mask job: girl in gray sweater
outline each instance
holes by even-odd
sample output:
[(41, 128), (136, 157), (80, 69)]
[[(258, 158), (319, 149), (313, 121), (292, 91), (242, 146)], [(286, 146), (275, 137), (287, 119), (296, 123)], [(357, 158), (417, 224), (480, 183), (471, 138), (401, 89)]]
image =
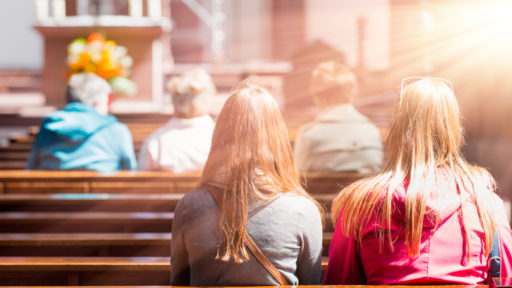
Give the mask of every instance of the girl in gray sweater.
[(246, 232), (290, 285), (303, 285), (320, 284), (321, 278), (322, 222), (322, 208), (301, 187), (294, 166), (287, 130), (277, 104), (271, 95), (261, 87), (243, 82), (235, 89), (226, 102), (220, 114), (213, 134), (212, 147), (201, 178), (200, 187), (188, 193), (177, 205), (172, 229), (171, 270), (171, 285), (190, 286), (272, 286), (280, 284), (255, 257), (246, 245), (244, 238)]

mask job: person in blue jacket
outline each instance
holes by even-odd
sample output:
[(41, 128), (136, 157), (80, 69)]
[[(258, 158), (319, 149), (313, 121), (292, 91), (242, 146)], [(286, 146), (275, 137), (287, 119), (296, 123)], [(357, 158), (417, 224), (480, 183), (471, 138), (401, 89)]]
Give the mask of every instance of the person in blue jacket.
[(125, 125), (121, 123), (112, 115), (108, 115), (109, 105), (109, 100), (112, 90), (107, 81), (92, 73), (80, 73), (72, 76), (69, 81), (67, 95), (68, 103), (63, 110), (56, 111), (43, 119), (41, 127), (31, 151), (26, 168), (40, 170), (91, 170), (103, 172), (110, 172), (120, 170), (136, 170), (136, 163), (131, 133)]

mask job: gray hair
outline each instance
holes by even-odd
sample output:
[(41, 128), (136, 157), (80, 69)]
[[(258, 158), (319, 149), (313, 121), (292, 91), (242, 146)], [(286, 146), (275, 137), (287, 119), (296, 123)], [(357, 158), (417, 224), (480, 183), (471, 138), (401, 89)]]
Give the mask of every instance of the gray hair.
[(68, 87), (67, 96), (69, 102), (80, 102), (91, 105), (94, 105), (96, 102), (108, 99), (108, 95), (113, 91), (110, 85), (107, 81), (93, 73), (79, 73), (73, 75), (68, 82)]
[(190, 117), (205, 114), (208, 112), (209, 98), (213, 96), (216, 92), (216, 89), (211, 77), (205, 70), (199, 69), (186, 72), (181, 76), (172, 78), (168, 84), (168, 88), (172, 96), (172, 100), (175, 110), (175, 114), (179, 117)]

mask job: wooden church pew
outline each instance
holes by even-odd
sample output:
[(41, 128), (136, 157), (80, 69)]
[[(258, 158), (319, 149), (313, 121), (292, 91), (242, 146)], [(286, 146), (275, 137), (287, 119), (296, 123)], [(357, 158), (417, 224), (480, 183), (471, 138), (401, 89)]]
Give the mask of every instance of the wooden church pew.
[(9, 170), (24, 169), (26, 166), (26, 162), (24, 159), (23, 161), (19, 160), (10, 160), (6, 161), (0, 161), (0, 170)]
[(171, 212), (0, 212), (0, 233), (57, 233), (61, 232), (86, 233), (137, 232), (170, 232), (174, 214)]
[(184, 193), (196, 187), (200, 176), (198, 173), (182, 174), (176, 174), (161, 171), (151, 172), (120, 171), (115, 173), (100, 173), (93, 171), (40, 171), (18, 170), (10, 170), (6, 171), (0, 171), (0, 193), (113, 193)]
[[(145, 285), (168, 284), (160, 281), (168, 281), (168, 271), (141, 270), (136, 266), (128, 263), (117, 265), (121, 256), (147, 256), (143, 258), (128, 258), (138, 263), (146, 261), (151, 256), (169, 255), (169, 233), (172, 222), (169, 211), (173, 211), (176, 203), (184, 194), (97, 194), (93, 193), (71, 194), (41, 194), (36, 185), (24, 187), (36, 189), (36, 194), (19, 194), (5, 188), (13, 188), (6, 184), (34, 180), (34, 173), (36, 183), (55, 182), (87, 183), (83, 192), (91, 191), (91, 183), (95, 182), (106, 183), (126, 177), (126, 183), (149, 180), (156, 181), (164, 179), (167, 175), (140, 176), (138, 172), (125, 175), (109, 175), (107, 179), (97, 180), (94, 176), (75, 171), (66, 171), (65, 175), (53, 175), (36, 171), (29, 172), (24, 176), (25, 171), (16, 171), (0, 179), (6, 193), (0, 195), (0, 211), (18, 211), (19, 207), (32, 208), (22, 212), (0, 212), (0, 251), (11, 251), (1, 255), (16, 256), (14, 260), (24, 262), (16, 267), (0, 268), (0, 283), (30, 284), (37, 285), (65, 285), (79, 283), (75, 285), (125, 285), (132, 284)], [(133, 216), (139, 216), (141, 223), (149, 221), (147, 215), (164, 215), (150, 219), (159, 222), (155, 231), (153, 225), (143, 224), (138, 226)], [(328, 203), (334, 194), (313, 194), (322, 203)], [(332, 233), (326, 232), (323, 242), (325, 256)], [(114, 264), (104, 264), (93, 261), (107, 255)], [(52, 262), (56, 256), (66, 256), (66, 264)], [(27, 258), (22, 256), (48, 256), (45, 258)], [(158, 263), (144, 263), (146, 268)], [(160, 207), (153, 212), (144, 213), (143, 211), (153, 211), (154, 207)], [(51, 187), (45, 187), (44, 192), (49, 192)], [(64, 186), (59, 188), (59, 192), (65, 191)], [(35, 192), (29, 189), (21, 192)], [(331, 226), (325, 231), (333, 231)], [(319, 177), (318, 181), (327, 179)], [(102, 269), (108, 266), (112, 269)]]
[(29, 157), (29, 152), (27, 151), (12, 150), (8, 150), (3, 148), (0, 148), (0, 161), (4, 162), (17, 161), (22, 162), (26, 162)]
[[(94, 212), (173, 212), (178, 202), (185, 194), (120, 194), (88, 193), (58, 193), (56, 194), (0, 194), (0, 211), (7, 212), (50, 212), (54, 211), (65, 212), (77, 212), (81, 211)], [(337, 194), (313, 194), (314, 199), (329, 209), (332, 201)]]
[(313, 195), (318, 194), (328, 194), (335, 195), (345, 187), (354, 182), (364, 177), (365, 176), (361, 174), (356, 172), (337, 172), (333, 173), (309, 173), (303, 176), (301, 180), (303, 185), (307, 192)]
[[(170, 258), (166, 257), (0, 257), (0, 281), (6, 285), (41, 285), (43, 282), (45, 286), (56, 285), (81, 285), (85, 286), (100, 285), (164, 285), (169, 284), (170, 267)], [(324, 272), (327, 264), (327, 259), (325, 256), (322, 260), (322, 269)]]
[[(0, 255), (5, 256), (27, 256), (62, 257), (68, 256), (79, 257), (92, 256), (101, 257), (130, 257), (137, 256), (154, 257), (161, 256), (170, 257), (170, 249), (172, 238), (171, 233), (0, 233)], [(323, 255), (327, 256), (329, 246), (333, 233), (326, 231), (323, 235)]]
[(104, 285), (168, 285), (170, 272), (170, 259), (167, 257), (0, 257), (0, 282), (3, 285), (28, 285), (32, 286), (37, 285), (42, 285), (46, 286), (57, 285), (63, 286), (68, 285), (85, 285), (89, 286)]
[(72, 257), (133, 257), (137, 256), (142, 257), (170, 257), (171, 233), (0, 233), (0, 255), (4, 256), (19, 257)]
[[(0, 194), (0, 211), (9, 212), (53, 212), (57, 211), (62, 212), (167, 212), (172, 212), (180, 199), (185, 195), (183, 194), (115, 194), (93, 193), (59, 193), (55, 194)], [(330, 195), (320, 195), (321, 201), (329, 201)]]
[[(170, 232), (174, 213), (172, 212), (71, 212), (0, 212), (0, 233), (90, 233), (131, 232), (150, 232), (154, 233), (165, 232)], [(326, 212), (324, 215), (324, 231), (333, 231), (334, 228), (330, 219), (330, 213)]]
[[(200, 173), (176, 174), (161, 171), (149, 172), (141, 172), (121, 171), (114, 173), (100, 173), (92, 171), (36, 171), (13, 170), (9, 171), (0, 171), (0, 194), (23, 193), (115, 193), (186, 193), (199, 185)], [(340, 172), (338, 173), (309, 173), (302, 177), (302, 181), (307, 191), (312, 194), (335, 194), (347, 185), (363, 177), (360, 173), (352, 172)]]
[[(170, 256), (171, 233), (2, 233), (0, 236), (0, 255), (7, 256), (46, 256), (50, 257), (67, 256), (109, 256), (122, 257), (133, 256), (134, 254), (141, 253), (145, 256)], [(328, 248), (333, 235), (333, 232), (324, 232), (323, 237), (324, 256), (327, 256)], [(77, 249), (66, 249), (67, 247), (75, 248)], [(134, 247), (140, 248), (138, 252)]]
[[(0, 170), (19, 169), (24, 169), (31, 149), (38, 131), (40, 127), (30, 127), (28, 131), (28, 135), (16, 136), (10, 140), (9, 146), (5, 147), (0, 147)], [(127, 125), (129, 130), (131, 131), (136, 158), (138, 156), (144, 140), (153, 132), (164, 125), (166, 123), (128, 123)], [(304, 123), (310, 121), (302, 116), (295, 116), (287, 119), (287, 125), (289, 128), (289, 137), (292, 144), (294, 143), (300, 127)], [(382, 123), (378, 123), (382, 141), (385, 142), (387, 138), (388, 130), (388, 118)]]
[[(122, 195), (88, 194), (37, 194), (33, 195), (11, 194), (0, 195), (0, 211), (7, 211), (0, 214), (0, 255), (21, 256), (35, 255), (46, 256), (83, 256), (87, 255), (104, 256), (133, 256), (134, 251), (142, 251), (144, 256), (158, 256), (165, 252), (169, 245), (162, 245), (163, 241), (170, 240), (171, 227), (172, 221), (172, 211), (183, 194)], [(334, 195), (319, 194), (314, 196), (322, 203), (330, 201)], [(327, 212), (325, 218), (325, 232), (334, 231)], [(38, 247), (41, 246), (48, 247), (43, 251), (35, 249), (24, 250), (19, 247)], [(326, 253), (330, 237), (328, 232), (324, 242)], [(82, 251), (75, 249), (80, 246), (90, 246)], [(121, 233), (133, 230), (140, 233)], [(119, 211), (133, 210), (131, 213)], [(90, 249), (97, 244), (97, 249)], [(65, 249), (58, 246), (68, 246)], [(17, 251), (23, 251), (20, 255)], [(135, 247), (139, 249), (129, 249)]]

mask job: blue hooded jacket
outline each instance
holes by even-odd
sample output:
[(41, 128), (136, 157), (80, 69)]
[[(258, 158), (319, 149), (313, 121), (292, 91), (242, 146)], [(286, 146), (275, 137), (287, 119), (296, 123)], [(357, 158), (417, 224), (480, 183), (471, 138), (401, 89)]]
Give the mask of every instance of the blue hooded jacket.
[(75, 102), (67, 105), (64, 110), (56, 111), (43, 119), (41, 127), (31, 151), (26, 168), (42, 170), (91, 170), (103, 172), (110, 172), (120, 170), (136, 170), (136, 162), (131, 134), (127, 127), (111, 115), (104, 116), (98, 113), (93, 106), (83, 103)]

